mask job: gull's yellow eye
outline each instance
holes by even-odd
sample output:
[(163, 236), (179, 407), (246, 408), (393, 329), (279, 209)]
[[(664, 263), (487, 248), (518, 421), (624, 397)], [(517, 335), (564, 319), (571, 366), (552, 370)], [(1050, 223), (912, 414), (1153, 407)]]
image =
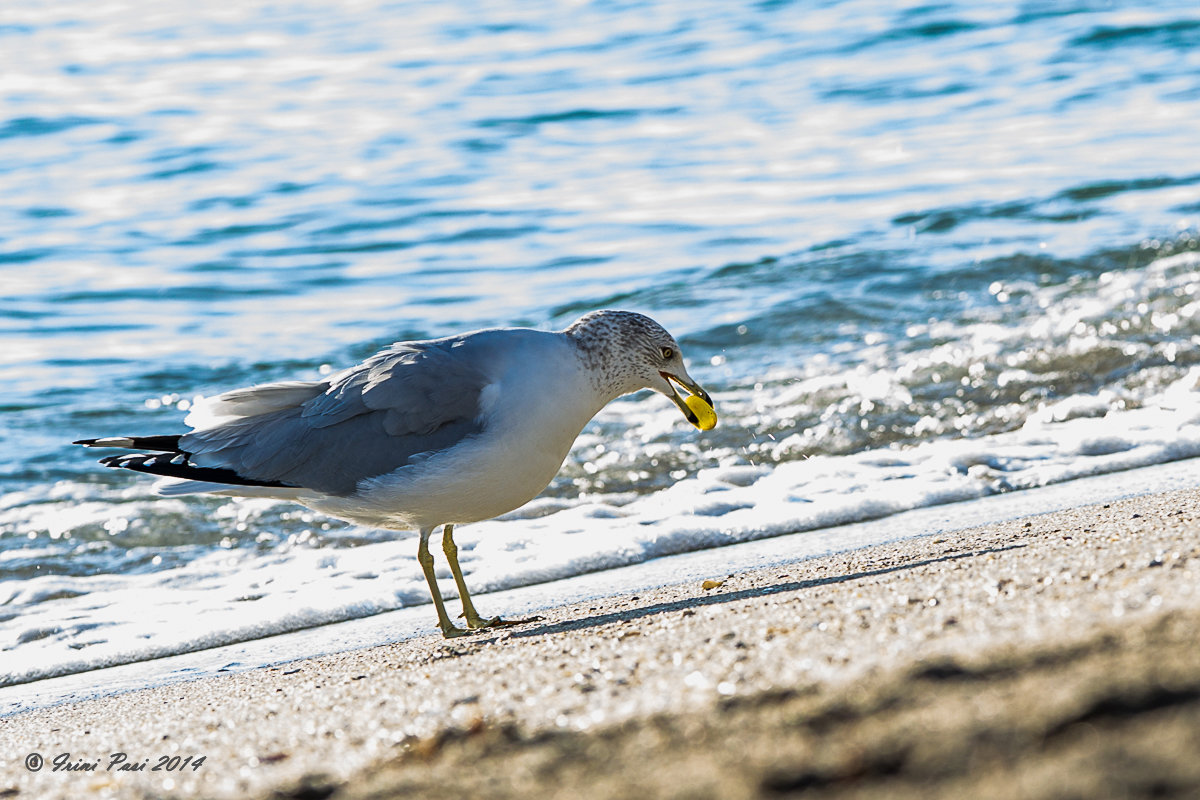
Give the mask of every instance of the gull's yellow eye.
[(661, 354), (664, 360), (670, 360), (674, 357), (675, 353), (673, 349), (669, 347), (663, 347), (661, 350)]

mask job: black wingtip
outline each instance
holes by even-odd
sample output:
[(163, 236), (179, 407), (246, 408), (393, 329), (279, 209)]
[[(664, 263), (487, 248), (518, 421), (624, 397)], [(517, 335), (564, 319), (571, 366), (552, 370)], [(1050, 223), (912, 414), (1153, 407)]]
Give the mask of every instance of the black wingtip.
[(121, 468), (162, 477), (185, 479), (208, 483), (279, 488), (299, 488), (294, 485), (276, 481), (266, 481), (247, 478), (230, 469), (197, 466), (188, 462), (188, 454), (180, 452), (147, 454), (142, 453), (115, 455), (102, 458), (99, 463), (109, 468)]
[(228, 468), (198, 466), (190, 462), (191, 453), (180, 448), (180, 435), (156, 435), (128, 437), (107, 437), (77, 440), (74, 444), (93, 447), (129, 449), (155, 451), (150, 453), (131, 453), (108, 456), (101, 459), (99, 463), (109, 468), (121, 468), (157, 476), (193, 480), (201, 482), (277, 488), (298, 488), (293, 485), (276, 481), (247, 478)]

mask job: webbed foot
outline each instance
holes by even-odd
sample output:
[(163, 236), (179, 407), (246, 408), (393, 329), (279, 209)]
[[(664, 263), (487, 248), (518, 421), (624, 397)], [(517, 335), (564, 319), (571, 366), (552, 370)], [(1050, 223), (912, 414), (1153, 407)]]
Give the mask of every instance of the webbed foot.
[(542, 620), (542, 616), (534, 616), (526, 618), (506, 620), (498, 616), (490, 619), (486, 619), (476, 614), (464, 614), (460, 616), (466, 616), (468, 628), (472, 630), (491, 628), (510, 627)]

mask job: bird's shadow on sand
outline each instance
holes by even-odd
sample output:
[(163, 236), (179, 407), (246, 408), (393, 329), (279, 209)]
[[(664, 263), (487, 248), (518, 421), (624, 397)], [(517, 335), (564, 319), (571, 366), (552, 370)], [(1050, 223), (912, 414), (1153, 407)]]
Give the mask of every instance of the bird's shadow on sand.
[(909, 562), (879, 569), (800, 581), (791, 581), (741, 590), (709, 594), (586, 617), (537, 625), (533, 627), (517, 629), (501, 634), (497, 631), (490, 631), (495, 635), (484, 638), (473, 638), (463, 644), (484, 644), (509, 638), (544, 636), (602, 626), (686, 610), (847, 582), (876, 577), (940, 563), (1024, 548), (1024, 543), (944, 555), (940, 557)]

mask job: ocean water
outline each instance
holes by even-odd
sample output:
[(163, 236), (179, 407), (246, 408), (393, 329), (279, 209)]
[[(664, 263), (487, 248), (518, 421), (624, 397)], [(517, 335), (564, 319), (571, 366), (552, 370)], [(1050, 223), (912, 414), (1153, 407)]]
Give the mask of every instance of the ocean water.
[(462, 564), (485, 612), (488, 593), (642, 563), (654, 559), (1042, 487), (1099, 475), (1200, 456), (1200, 21), (1194, 3), (589, 2), (456, 4), (417, 2), (133, 6), (69, 1), (7, 4), (0, 16), (0, 687), (208, 648), (429, 603), (411, 535), (363, 529), (274, 501), (155, 497), (150, 479), (103, 468), (73, 438), (177, 431), (194, 399), (255, 382), (321, 376), (392, 342), (505, 324), (560, 328), (590, 309), (615, 306), (649, 313), (675, 334), (722, 418), (716, 431), (697, 433), (664, 398), (646, 392), (614, 403), (586, 429), (557, 479), (527, 508), (458, 531)]

